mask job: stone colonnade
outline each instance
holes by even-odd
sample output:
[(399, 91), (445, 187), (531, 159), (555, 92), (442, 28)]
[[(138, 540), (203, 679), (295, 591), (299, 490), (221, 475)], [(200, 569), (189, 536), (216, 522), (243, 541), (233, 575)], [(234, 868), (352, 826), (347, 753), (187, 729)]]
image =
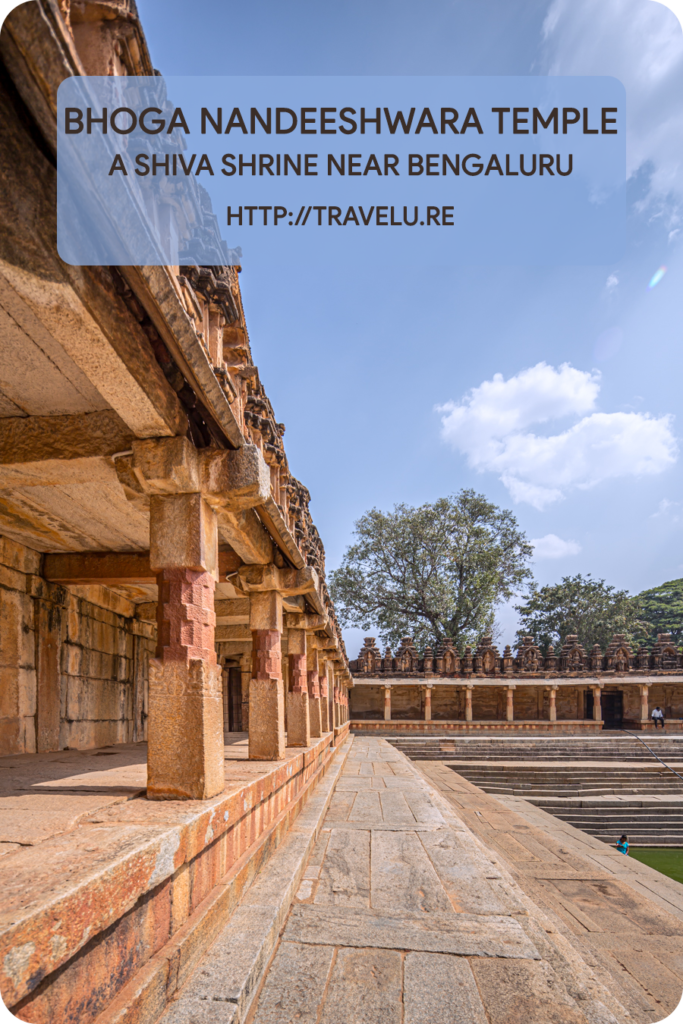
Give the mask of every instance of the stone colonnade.
[[(558, 723), (557, 704), (558, 692), (562, 689), (574, 689), (577, 694), (576, 721), (583, 718), (583, 693), (589, 691), (592, 695), (592, 707), (591, 720), (602, 723), (602, 694), (606, 685), (612, 687), (616, 685), (611, 681), (591, 681), (579, 678), (573, 678), (562, 681), (535, 682), (527, 679), (501, 683), (497, 686), (491, 683), (471, 681), (462, 685), (435, 682), (421, 683), (411, 680), (390, 683), (379, 679), (356, 681), (354, 691), (360, 695), (366, 686), (380, 687), (380, 691), (383, 695), (383, 719), (387, 722), (395, 720), (392, 716), (392, 693), (408, 687), (419, 687), (423, 696), (422, 721), (429, 722), (433, 720), (432, 711), (433, 693), (436, 687), (452, 692), (455, 706), (457, 693), (464, 693), (464, 722), (473, 722), (473, 696), (477, 689), (504, 693), (504, 717), (507, 722), (515, 722), (515, 693), (519, 686), (532, 687), (548, 697), (546, 720), (551, 723)], [(642, 725), (650, 720), (650, 688), (656, 682), (667, 683), (666, 677), (646, 682), (620, 679), (618, 685), (636, 689), (639, 696), (639, 720)], [(454, 707), (453, 721), (461, 716)], [(381, 717), (381, 708), (377, 706), (379, 713), (377, 717)]]
[[(238, 510), (253, 507), (269, 492), (270, 483), (256, 449), (197, 451), (184, 437), (135, 443), (126, 465), (116, 467), (150, 503), (150, 565), (157, 578), (157, 651), (149, 667), (148, 796), (153, 799), (207, 799), (224, 789), (224, 753), (222, 669), (216, 657), (215, 587), (219, 577), (218, 519), (222, 509)], [(351, 681), (337, 637), (326, 632), (328, 616), (307, 612), (306, 597), (320, 605), (316, 573), (310, 568), (295, 569), (273, 563), (238, 565), (233, 575), (234, 587), (248, 599), (248, 631), (251, 649), (251, 669), (248, 680), (249, 757), (258, 760), (282, 760), (285, 756), (287, 723), (289, 746), (304, 746), (348, 721), (346, 687)], [(286, 694), (282, 660), (283, 631), (287, 633), (289, 687)], [(292, 615), (283, 609), (292, 603), (301, 610)], [(334, 696), (332, 713), (329, 708), (330, 685)]]

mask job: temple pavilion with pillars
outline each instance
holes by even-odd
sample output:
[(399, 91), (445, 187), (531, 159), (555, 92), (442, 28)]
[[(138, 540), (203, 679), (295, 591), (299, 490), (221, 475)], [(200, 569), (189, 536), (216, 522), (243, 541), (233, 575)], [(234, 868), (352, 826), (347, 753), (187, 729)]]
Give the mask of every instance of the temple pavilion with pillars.
[[(279, 423), (254, 359), (235, 266), (192, 177), (184, 182), (186, 205), (171, 191), (162, 217), (179, 244), (182, 266), (74, 266), (61, 260), (57, 247), (56, 195), (57, 92), (68, 76), (156, 76), (134, 0), (33, 0), (12, 10), (0, 33), (0, 745), (0, 994), (23, 1021), (88, 1023), (130, 1002), (145, 1022), (154, 1021), (292, 825), (342, 751), (348, 730), (349, 665), (326, 583), (324, 547), (308, 511), (310, 493), (290, 470)], [(191, 259), (198, 238), (214, 255), (199, 265)], [(70, 212), (87, 220), (85, 201)]]
[(585, 734), (611, 728), (652, 729), (650, 714), (655, 706), (661, 706), (669, 729), (683, 727), (683, 655), (668, 634), (660, 634), (654, 647), (633, 650), (622, 634), (616, 634), (604, 651), (596, 644), (587, 652), (574, 635), (568, 635), (557, 653), (551, 646), (544, 655), (531, 637), (524, 638), (515, 655), (508, 645), (501, 654), (488, 636), (476, 646), (458, 650), (448, 638), (434, 650), (428, 646), (420, 657), (411, 638), (403, 638), (395, 655), (388, 647), (383, 656), (373, 637), (366, 638), (358, 658), (349, 664), (355, 678), (350, 707), (351, 725), (365, 731), (396, 729), (403, 731), (546, 731)]

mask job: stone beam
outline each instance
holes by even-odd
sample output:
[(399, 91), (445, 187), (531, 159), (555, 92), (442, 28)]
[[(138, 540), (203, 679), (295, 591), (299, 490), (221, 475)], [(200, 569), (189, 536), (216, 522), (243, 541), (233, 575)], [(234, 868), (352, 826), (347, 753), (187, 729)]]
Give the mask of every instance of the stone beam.
[(249, 564), (266, 564), (271, 562), (273, 558), (273, 541), (261, 522), (255, 511), (251, 509), (236, 511), (221, 508), (216, 510), (219, 538), (230, 545), (240, 556), (243, 562)]
[(60, 462), (70, 460), (108, 457), (131, 448), (134, 437), (129, 428), (112, 409), (71, 415), (10, 417), (0, 419), (0, 463), (2, 467), (0, 479), (4, 479), (8, 468), (55, 460)]
[(242, 589), (246, 592), (256, 593), (275, 590), (283, 596), (305, 595), (317, 614), (325, 616), (326, 612), (320, 596), (318, 574), (313, 568), (307, 566), (301, 569), (280, 568), (272, 563), (265, 565), (243, 565), (239, 571)]
[[(150, 552), (79, 552), (62, 554), (48, 554), (44, 556), (43, 577), (51, 582), (67, 585), (101, 584), (106, 585), (137, 584), (157, 583), (157, 577), (150, 564)], [(228, 573), (236, 571), (241, 563), (239, 558), (234, 552), (218, 551), (218, 566), (219, 576), (223, 579)]]

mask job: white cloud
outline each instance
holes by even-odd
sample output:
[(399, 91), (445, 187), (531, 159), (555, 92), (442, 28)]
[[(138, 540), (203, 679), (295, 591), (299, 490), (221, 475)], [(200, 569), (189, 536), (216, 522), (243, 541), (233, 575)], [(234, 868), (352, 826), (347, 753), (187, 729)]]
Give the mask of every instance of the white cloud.
[(534, 548), (534, 556), (538, 559), (553, 559), (576, 555), (581, 551), (581, 545), (572, 540), (563, 540), (556, 535), (551, 533), (541, 538), (533, 539), (529, 542)]
[(619, 280), (616, 274), (613, 273), (608, 276), (605, 286), (605, 289), (608, 294), (610, 294), (617, 288), (619, 284)]
[(611, 75), (621, 80), (627, 92), (627, 173), (630, 178), (643, 169), (650, 175), (647, 194), (639, 207), (655, 214), (664, 214), (670, 228), (678, 222), (683, 201), (683, 184), (679, 169), (683, 161), (683, 107), (679, 101), (683, 84), (683, 35), (675, 15), (660, 3), (638, 0), (552, 0), (544, 23), (541, 71), (551, 75)]
[(674, 523), (678, 523), (680, 520), (681, 503), (664, 498), (659, 503), (657, 512), (653, 513), (651, 518), (664, 518)]
[[(540, 510), (559, 500), (574, 488), (586, 489), (610, 478), (650, 475), (662, 472), (676, 461), (677, 449), (670, 416), (653, 417), (646, 413), (626, 412), (607, 413), (594, 411), (600, 387), (600, 373), (578, 370), (565, 363), (557, 369), (542, 362), (505, 380), (501, 373), (475, 387), (457, 403), (452, 401), (436, 408), (442, 418), (442, 438), (466, 457), (469, 465), (480, 472), (496, 471), (515, 501), (527, 502)], [(556, 434), (545, 435), (532, 432), (529, 427), (574, 415), (579, 421)]]

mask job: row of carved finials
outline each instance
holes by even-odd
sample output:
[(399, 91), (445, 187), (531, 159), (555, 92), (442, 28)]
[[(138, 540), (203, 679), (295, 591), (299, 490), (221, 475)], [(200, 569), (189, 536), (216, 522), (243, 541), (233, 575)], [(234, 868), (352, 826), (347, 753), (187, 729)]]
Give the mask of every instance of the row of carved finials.
[(670, 634), (659, 634), (657, 642), (651, 649), (642, 646), (634, 652), (623, 634), (616, 634), (604, 652), (597, 643), (587, 653), (576, 635), (568, 635), (557, 655), (551, 645), (544, 655), (532, 637), (525, 637), (514, 655), (508, 645), (501, 656), (490, 635), (483, 637), (475, 649), (467, 645), (462, 653), (449, 638), (444, 640), (434, 650), (428, 646), (420, 657), (411, 637), (402, 639), (395, 655), (388, 646), (383, 657), (373, 637), (366, 638), (357, 660), (350, 662), (350, 670), (356, 674), (401, 673), (431, 673), (439, 675), (482, 675), (550, 673), (607, 672), (623, 673), (654, 670), (673, 670), (683, 668), (683, 652), (676, 647)]

